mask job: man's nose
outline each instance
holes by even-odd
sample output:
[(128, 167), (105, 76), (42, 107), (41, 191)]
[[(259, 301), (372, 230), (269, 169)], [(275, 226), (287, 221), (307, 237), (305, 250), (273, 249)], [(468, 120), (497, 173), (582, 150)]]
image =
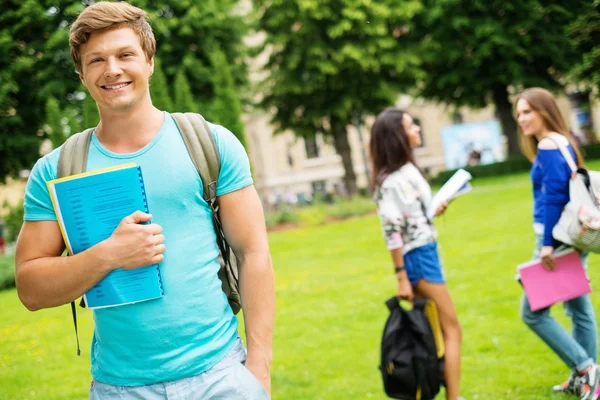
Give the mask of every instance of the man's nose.
[(112, 57), (109, 57), (105, 65), (106, 65), (106, 68), (104, 73), (104, 77), (107, 79), (113, 79), (118, 77), (122, 74), (122, 70), (120, 64), (118, 60)]

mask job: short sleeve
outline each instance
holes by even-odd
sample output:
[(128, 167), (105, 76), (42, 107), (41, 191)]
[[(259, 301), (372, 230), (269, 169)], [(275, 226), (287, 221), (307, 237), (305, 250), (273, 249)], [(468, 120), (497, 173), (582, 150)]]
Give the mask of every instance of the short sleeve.
[(405, 223), (399, 197), (395, 195), (395, 190), (391, 187), (382, 186), (378, 191), (377, 198), (377, 211), (379, 216), (385, 242), (388, 250), (393, 250), (402, 248), (404, 244), (402, 238), (402, 228)]
[(219, 125), (209, 124), (218, 148), (220, 159), (220, 170), (217, 185), (217, 196), (221, 196), (244, 188), (253, 184), (249, 160), (246, 151), (237, 137), (227, 129)]
[(58, 149), (38, 160), (31, 171), (26, 187), (24, 202), (24, 221), (32, 221), (57, 220), (52, 204), (46, 183), (51, 180), (56, 179), (58, 158), (59, 153)]

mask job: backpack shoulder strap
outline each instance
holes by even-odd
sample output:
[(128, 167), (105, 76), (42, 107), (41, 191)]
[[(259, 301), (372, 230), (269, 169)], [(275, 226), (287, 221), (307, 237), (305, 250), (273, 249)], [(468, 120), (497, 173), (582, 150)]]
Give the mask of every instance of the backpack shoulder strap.
[[(59, 156), (57, 172), (57, 178), (60, 178), (84, 172), (87, 167), (87, 159), (92, 135), (94, 128), (90, 128), (71, 136), (62, 145)], [(72, 300), (71, 305), (72, 316), (76, 335), (77, 355), (79, 356), (81, 352), (78, 334), (77, 319), (75, 302)]]
[(558, 133), (550, 133), (546, 136), (550, 139), (556, 144), (566, 161), (570, 168), (572, 172), (576, 173), (578, 169), (576, 164), (567, 148), (562, 141)]
[(57, 178), (60, 178), (84, 172), (86, 171), (88, 154), (92, 135), (94, 128), (89, 128), (68, 138), (61, 147), (58, 164)]
[(192, 113), (173, 113), (172, 115), (180, 131), (189, 154), (195, 167), (201, 178), (203, 185), (203, 197), (216, 212), (216, 198), (217, 182), (220, 169), (220, 159), (216, 143), (212, 133), (206, 121), (200, 114)]

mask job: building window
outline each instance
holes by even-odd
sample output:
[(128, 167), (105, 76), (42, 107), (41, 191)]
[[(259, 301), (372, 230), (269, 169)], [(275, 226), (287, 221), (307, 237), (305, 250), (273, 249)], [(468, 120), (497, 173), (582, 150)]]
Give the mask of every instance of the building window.
[(421, 148), (425, 146), (425, 142), (424, 137), (422, 124), (420, 119), (415, 117), (414, 119), (413, 117), (414, 124), (418, 125), (421, 129), (420, 132), (421, 144), (416, 148)]
[(313, 137), (308, 137), (304, 138), (304, 139), (306, 154), (307, 159), (320, 157), (319, 156), (319, 149), (317, 141), (315, 136), (311, 136)]

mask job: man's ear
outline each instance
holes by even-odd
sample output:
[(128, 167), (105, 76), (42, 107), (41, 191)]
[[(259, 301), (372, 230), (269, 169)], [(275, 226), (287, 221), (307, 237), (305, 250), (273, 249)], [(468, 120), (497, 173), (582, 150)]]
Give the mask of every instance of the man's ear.
[(152, 75), (154, 71), (155, 64), (154, 59), (154, 57), (152, 57), (149, 61), (148, 63), (150, 67), (150, 75)]
[(85, 83), (82, 71), (78, 70), (77, 73), (82, 84), (87, 88), (86, 83)]

